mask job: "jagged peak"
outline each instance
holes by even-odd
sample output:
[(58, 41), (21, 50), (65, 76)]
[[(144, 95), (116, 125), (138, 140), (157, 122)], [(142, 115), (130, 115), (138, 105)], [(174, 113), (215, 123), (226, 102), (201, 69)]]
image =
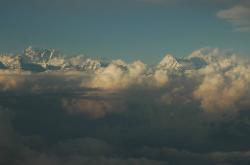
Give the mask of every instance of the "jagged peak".
[(44, 60), (49, 60), (53, 58), (61, 56), (60, 55), (60, 53), (54, 49), (47, 49), (35, 48), (31, 46), (27, 47), (24, 51), (23, 56), (31, 60), (37, 60), (35, 61)]
[(165, 56), (160, 62), (157, 66), (157, 68), (168, 69), (173, 69), (178, 70), (182, 68), (182, 65), (178, 62), (174, 56), (170, 54), (166, 54)]

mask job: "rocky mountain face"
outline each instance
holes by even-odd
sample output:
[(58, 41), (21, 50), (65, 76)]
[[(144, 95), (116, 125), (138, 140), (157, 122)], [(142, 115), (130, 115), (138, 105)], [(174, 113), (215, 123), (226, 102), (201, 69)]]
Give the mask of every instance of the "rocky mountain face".
[(98, 70), (101, 66), (101, 62), (98, 60), (93, 60), (85, 57), (81, 55), (80, 56), (70, 57), (64, 56), (57, 51), (53, 49), (42, 49), (29, 47), (24, 50), (24, 52), (20, 55), (11, 55), (3, 54), (5, 55), (0, 55), (0, 69), (5, 69), (24, 70), (28, 70), (34, 72), (39, 72), (57, 70), (80, 70), (89, 72), (90, 71), (94, 71)]
[[(62, 70), (72, 70), (88, 72), (96, 72), (101, 69), (108, 65), (103, 62), (99, 60), (95, 60), (85, 57), (81, 55), (72, 57), (64, 56), (59, 52), (53, 49), (44, 49), (28, 47), (24, 51), (21, 55), (0, 55), (0, 69), (23, 70), (27, 70), (33, 72), (40, 72)], [(196, 69), (206, 65), (206, 61), (200, 58), (196, 57), (185, 58), (181, 59), (177, 59), (168, 53), (160, 62), (160, 63), (152, 68), (148, 68), (151, 70), (159, 70), (167, 72), (180, 72), (184, 70), (192, 69)]]
[(177, 59), (170, 54), (167, 54), (160, 62), (156, 67), (157, 69), (166, 70), (173, 71), (177, 71), (182, 70), (183, 66), (177, 61)]

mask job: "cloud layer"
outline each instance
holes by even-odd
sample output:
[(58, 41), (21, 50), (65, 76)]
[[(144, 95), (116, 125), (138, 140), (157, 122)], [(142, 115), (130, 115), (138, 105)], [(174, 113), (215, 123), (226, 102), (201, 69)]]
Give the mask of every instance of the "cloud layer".
[(193, 52), (187, 57), (178, 59), (168, 53), (157, 65), (148, 65), (139, 60), (129, 63), (122, 60), (105, 61), (95, 60), (81, 56), (65, 56), (54, 50), (28, 48), (20, 55), (1, 55), (0, 60), (2, 66), (0, 70), (0, 143), (0, 163), (5, 164), (92, 164), (201, 164), (227, 164), (244, 163), (249, 161), (249, 147), (250, 129), (249, 125), (250, 89), (250, 65), (248, 61), (240, 58), (238, 54), (225, 50), (204, 48)]
[[(14, 92), (16, 91), (28, 93), (44, 93), (48, 92), (55, 93), (68, 93), (90, 97), (90, 90), (94, 96), (88, 100), (84, 99), (82, 100), (78, 98), (67, 101), (67, 99), (63, 99), (63, 105), (72, 112), (78, 112), (83, 106), (87, 114), (100, 114), (102, 116), (107, 112), (113, 112), (117, 104), (112, 101), (108, 101), (116, 97), (123, 101), (127, 99), (122, 94), (135, 89), (141, 92), (150, 91), (155, 95), (157, 102), (163, 102), (165, 97), (166, 103), (175, 101), (174, 95), (182, 94), (182, 98), (184, 102), (189, 101), (195, 102), (196, 100), (200, 101), (202, 109), (206, 112), (232, 111), (236, 112), (244, 107), (248, 107), (250, 77), (250, 67), (249, 63), (239, 59), (234, 53), (217, 49), (201, 49), (193, 52), (189, 57), (181, 59), (175, 59), (172, 55), (168, 54), (156, 66), (149, 66), (138, 60), (129, 64), (121, 60), (116, 60), (109, 62), (104, 62), (79, 56), (68, 58), (53, 50), (32, 49), (31, 47), (25, 50), (23, 55), (17, 56), (2, 55), (0, 59), (3, 66), (0, 73), (1, 87), (1, 92)], [(106, 98), (104, 102), (97, 100), (99, 96), (102, 99)], [(112, 93), (116, 95), (109, 98)], [(91, 108), (96, 110), (95, 113)], [(170, 97), (168, 93), (172, 93)]]

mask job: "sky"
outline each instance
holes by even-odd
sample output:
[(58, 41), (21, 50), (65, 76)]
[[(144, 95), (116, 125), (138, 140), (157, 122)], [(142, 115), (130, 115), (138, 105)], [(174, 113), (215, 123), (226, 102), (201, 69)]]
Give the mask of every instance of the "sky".
[[(0, 3), (0, 18), (1, 22), (0, 31), (0, 52), (5, 53), (19, 53), (29, 46), (48, 48), (53, 48), (58, 50), (65, 54), (83, 54), (90, 57), (101, 58), (107, 60), (120, 58), (129, 61), (140, 59), (148, 63), (154, 64), (158, 61), (167, 53), (173, 54), (177, 57), (185, 57), (193, 51), (205, 47), (228, 49), (238, 52), (245, 55), (250, 53), (249, 13), (241, 14), (241, 10), (233, 9), (234, 17), (236, 22), (232, 22), (230, 14), (217, 14), (223, 10), (229, 10), (236, 6), (243, 6), (249, 9), (246, 5), (247, 1), (225, 1), (221, 0), (205, 1), (207, 0), (200, 1), (192, 0), (184, 1), (158, 0), (154, 1), (150, 0), (122, 0), (114, 1), (110, 0), (104, 1), (97, 0), (91, 1), (87, 0), (81, 1), (77, 0), (69, 1), (65, 0), (61, 1), (55, 0), (50, 1), (46, 0), (26, 0), (22, 1), (10, 0), (11, 1), (3, 0)], [(238, 18), (242, 16), (248, 28), (237, 30), (237, 26), (244, 26), (242, 25), (234, 25), (242, 18)]]

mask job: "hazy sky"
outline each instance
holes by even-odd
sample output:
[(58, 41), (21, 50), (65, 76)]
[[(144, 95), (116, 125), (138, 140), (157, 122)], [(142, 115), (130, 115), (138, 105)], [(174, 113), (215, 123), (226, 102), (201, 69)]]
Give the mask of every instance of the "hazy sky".
[[(1, 0), (0, 5), (0, 18), (1, 22), (0, 31), (0, 52), (5, 53), (19, 53), (29, 45), (37, 47), (53, 48), (57, 49), (66, 54), (85, 54), (91, 57), (100, 57), (106, 59), (122, 58), (129, 61), (137, 59), (141, 59), (148, 63), (154, 63), (158, 61), (167, 53), (171, 53), (178, 57), (185, 56), (195, 50), (204, 47), (214, 47), (230, 49), (243, 54), (249, 54), (250, 50), (249, 43), (250, 43), (249, 20), (250, 15), (247, 11), (246, 1), (233, 1), (213, 0), (209, 2), (205, 0), (201, 1), (191, 0), (187, 1), (149, 0), (120, 0), (114, 1), (110, 0), (102, 1), (98, 0), (90, 1), (86, 0), (82, 1), (78, 0), (69, 1), (65, 0), (61, 1), (57, 0), (48, 1), (30, 0), (19, 1), (13, 0)], [(218, 14), (222, 10), (227, 10), (227, 13)], [(237, 6), (244, 7), (246, 9), (237, 9)], [(236, 27), (241, 25), (245, 27)]]

